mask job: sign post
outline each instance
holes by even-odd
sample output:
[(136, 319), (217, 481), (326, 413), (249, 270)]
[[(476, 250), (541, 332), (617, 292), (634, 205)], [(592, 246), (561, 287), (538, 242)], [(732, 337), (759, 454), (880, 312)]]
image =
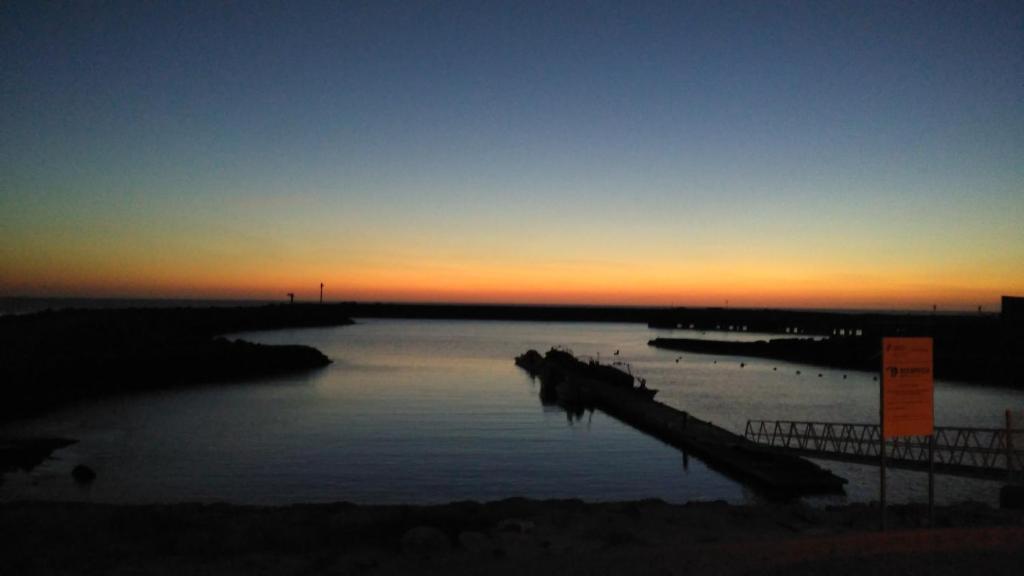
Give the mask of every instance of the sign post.
[(934, 497), (934, 473), (933, 469), (934, 439), (933, 340), (929, 338), (883, 338), (880, 416), (880, 485), (881, 527), (885, 530), (885, 443), (887, 439), (911, 436), (929, 436), (929, 523), (931, 523)]
[(880, 495), (880, 530), (886, 531), (886, 520), (885, 516), (886, 506), (886, 460), (885, 455), (886, 444), (885, 413), (884, 374), (879, 380), (879, 406), (880, 422), (879, 439), (879, 449), (880, 463), (879, 467), (880, 475), (879, 481)]

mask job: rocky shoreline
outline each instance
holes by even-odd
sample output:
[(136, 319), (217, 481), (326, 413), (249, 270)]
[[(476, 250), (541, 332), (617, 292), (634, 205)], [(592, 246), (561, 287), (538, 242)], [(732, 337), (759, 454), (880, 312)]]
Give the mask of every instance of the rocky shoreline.
[(748, 341), (734, 341), (685, 338), (669, 338), (659, 337), (648, 341), (648, 345), (653, 347), (678, 351), (718, 355), (756, 357), (819, 366), (867, 371), (877, 371), (879, 365), (877, 344), (858, 338), (841, 339), (837, 338), (820, 339), (806, 338), (780, 338), (768, 340)]
[(1018, 573), (1024, 562), (1024, 513), (969, 504), (936, 509), (936, 528), (926, 529), (926, 509), (921, 506), (894, 506), (888, 510), (889, 532), (878, 533), (878, 508), (867, 504), (817, 509), (797, 503), (733, 506), (718, 501), (675, 505), (656, 500), (614, 503), (512, 499), (488, 503), (464, 502), (433, 506), (363, 506), (344, 503), (277, 507), (187, 504), (134, 506), (75, 503), (8, 503), (0, 505), (0, 531), (5, 567), (18, 574), (146, 573), (273, 574), (403, 574), (607, 574), (630, 573), (683, 574), (821, 574), (955, 574), (978, 571), (994, 574)]
[(0, 440), (0, 483), (3, 483), (3, 474), (15, 470), (29, 471), (40, 464), (49, 457), (54, 451), (76, 443), (76, 440), (61, 438), (9, 438)]
[(319, 368), (331, 363), (325, 355), (310, 346), (256, 344), (237, 339), (225, 339), (222, 335), (246, 331), (347, 325), (353, 322), (340, 308), (327, 305), (271, 305), (254, 307), (214, 308), (132, 308), (112, 310), (66, 310), (0, 317), (0, 421), (43, 411), (74, 401), (112, 394), (164, 387), (244, 379)]

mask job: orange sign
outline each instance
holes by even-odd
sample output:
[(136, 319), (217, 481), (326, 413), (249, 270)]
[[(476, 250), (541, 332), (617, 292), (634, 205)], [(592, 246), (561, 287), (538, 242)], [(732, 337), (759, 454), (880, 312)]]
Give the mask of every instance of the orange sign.
[(931, 338), (883, 338), (882, 410), (883, 420), (883, 438), (932, 435), (934, 426), (933, 343)]

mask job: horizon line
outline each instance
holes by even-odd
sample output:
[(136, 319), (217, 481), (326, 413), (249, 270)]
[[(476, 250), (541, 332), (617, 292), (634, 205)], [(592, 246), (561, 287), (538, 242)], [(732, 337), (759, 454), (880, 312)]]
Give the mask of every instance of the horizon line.
[[(802, 306), (688, 305), (618, 304), (497, 302), (434, 301), (418, 300), (387, 300), (325, 299), (322, 303), (326, 305), (341, 305), (346, 304), (363, 305), (485, 307), (542, 308), (635, 309), (669, 310), (676, 309), (733, 310), (772, 310), (806, 312), (904, 313), (949, 315), (954, 314), (992, 314), (1001, 313), (1001, 298), (998, 306), (987, 309), (965, 308), (946, 308), (942, 309), (920, 308), (838, 307)], [(289, 304), (286, 299), (205, 297), (111, 296), (67, 296), (0, 295), (0, 300), (117, 301), (154, 302), (198, 302), (215, 303)], [(294, 304), (321, 304), (317, 299), (296, 300)], [(1006, 293), (1003, 297), (1016, 297)]]

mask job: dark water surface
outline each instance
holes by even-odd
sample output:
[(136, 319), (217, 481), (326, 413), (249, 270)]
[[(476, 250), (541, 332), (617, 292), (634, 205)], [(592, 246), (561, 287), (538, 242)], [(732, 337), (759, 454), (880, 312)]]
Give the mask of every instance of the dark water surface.
[[(660, 498), (670, 501), (723, 499), (739, 503), (758, 499), (750, 490), (689, 457), (686, 467), (680, 452), (597, 411), (572, 419), (562, 409), (540, 405), (538, 385), (512, 363), (513, 357), (529, 348), (544, 350), (556, 344), (607, 360), (615, 350), (660, 391), (658, 399), (741, 433), (748, 418), (877, 422), (878, 389), (870, 374), (827, 370), (767, 360), (683, 354), (647, 347), (647, 340), (658, 335), (701, 336), (689, 331), (656, 331), (639, 324), (543, 323), (539, 322), (363, 320), (357, 326), (250, 333), (245, 338), (266, 343), (302, 343), (318, 347), (335, 361), (330, 367), (313, 373), (252, 383), (191, 388), (103, 400), (8, 425), (0, 433), (68, 436), (82, 440), (28, 474), (8, 474), (0, 488), (0, 499), (48, 499), (117, 502), (219, 501), (270, 504), (348, 500), (363, 503), (432, 503), (466, 499), (491, 500), (514, 496), (600, 500)], [(1004, 409), (1024, 405), (1024, 394), (1004, 389), (939, 382), (936, 387), (936, 416), (938, 425), (999, 426)], [(877, 499), (877, 467), (823, 463), (851, 481), (846, 496), (813, 499), (817, 504)], [(941, 502), (972, 500), (994, 502), (1000, 484), (939, 476), (937, 499)], [(893, 502), (924, 500), (927, 486), (924, 474), (891, 471), (890, 498)], [(79, 488), (70, 480), (70, 469), (80, 462), (94, 467), (99, 475), (92, 487)], [(759, 338), (752, 334), (731, 334), (735, 338)]]

